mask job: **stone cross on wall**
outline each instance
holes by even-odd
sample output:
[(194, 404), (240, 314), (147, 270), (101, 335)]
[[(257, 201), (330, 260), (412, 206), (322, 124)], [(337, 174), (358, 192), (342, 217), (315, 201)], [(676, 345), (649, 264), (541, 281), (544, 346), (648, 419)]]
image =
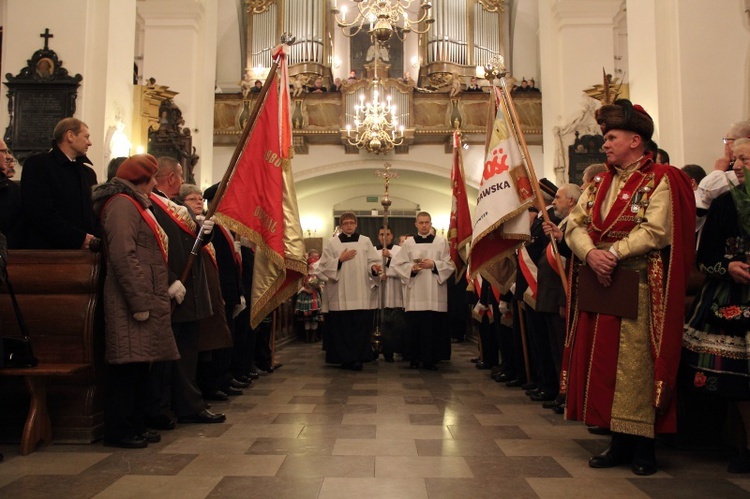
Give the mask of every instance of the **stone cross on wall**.
[(44, 50), (48, 50), (48, 44), (49, 38), (55, 37), (49, 32), (49, 28), (45, 28), (45, 32), (39, 35), (39, 36), (44, 38), (45, 40), (44, 46)]

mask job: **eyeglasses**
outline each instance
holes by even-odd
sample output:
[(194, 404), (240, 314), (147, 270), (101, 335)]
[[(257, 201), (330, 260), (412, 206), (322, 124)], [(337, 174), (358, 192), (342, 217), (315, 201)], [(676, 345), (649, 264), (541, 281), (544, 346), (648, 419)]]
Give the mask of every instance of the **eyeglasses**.
[(737, 139), (735, 138), (731, 138), (723, 137), (722, 140), (724, 144), (728, 144), (733, 142)]

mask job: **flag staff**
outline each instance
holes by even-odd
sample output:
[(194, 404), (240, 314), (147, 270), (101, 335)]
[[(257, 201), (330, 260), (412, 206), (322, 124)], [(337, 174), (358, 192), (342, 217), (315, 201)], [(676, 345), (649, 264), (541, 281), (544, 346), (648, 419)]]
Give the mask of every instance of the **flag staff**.
[[(275, 81), (276, 72), (279, 64), (279, 60), (284, 54), (280, 54), (273, 63), (269, 71), (268, 76), (261, 90), (258, 95), (255, 106), (247, 122), (233, 154), (228, 167), (224, 174), (213, 199), (209, 205), (208, 210), (205, 215), (205, 219), (211, 218), (214, 214), (219, 205), (222, 198), (225, 193), (228, 182), (232, 175), (239, 157), (244, 148), (245, 144), (256, 125), (260, 111), (265, 100), (270, 87)], [(188, 277), (203, 241), (203, 228), (201, 226), (180, 279), (183, 283)], [(281, 37), (281, 43), (290, 46), (295, 42), (296, 38), (292, 36), (288, 33), (284, 33)], [(288, 86), (286, 90), (288, 93)]]
[(382, 345), (382, 329), (385, 322), (385, 297), (387, 281), (386, 273), (387, 271), (387, 258), (385, 254), (387, 247), (387, 238), (389, 211), (392, 204), (389, 194), (389, 183), (391, 179), (398, 178), (399, 174), (396, 172), (390, 172), (391, 164), (387, 161), (384, 165), (384, 170), (375, 171), (375, 175), (384, 179), (385, 183), (385, 193), (381, 201), (384, 210), (383, 221), (383, 249), (381, 250), (382, 262), (379, 287), (379, 320), (373, 333), (372, 343), (375, 353), (380, 352)]
[[(508, 93), (506, 83), (504, 78), (507, 73), (502, 56), (499, 56), (484, 66), (485, 76), (495, 88), (494, 79), (498, 78), (500, 82), (499, 90), (505, 107), (509, 115), (511, 127), (516, 143), (520, 145), (522, 158), (526, 166), (527, 172), (531, 180), (536, 187), (534, 190), (541, 213), (545, 222), (551, 223), (549, 216), (546, 210), (544, 201), (530, 156), (526, 142), (520, 127), (520, 121), (510, 94)], [(550, 234), (550, 238), (553, 251), (564, 291), (567, 295), (568, 288), (565, 269), (560, 256), (555, 238)]]

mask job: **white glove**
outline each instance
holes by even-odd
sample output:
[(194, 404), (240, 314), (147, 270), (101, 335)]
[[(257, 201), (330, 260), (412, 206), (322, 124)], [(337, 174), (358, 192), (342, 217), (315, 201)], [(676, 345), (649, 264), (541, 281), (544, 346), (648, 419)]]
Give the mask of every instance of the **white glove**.
[(141, 322), (146, 321), (149, 317), (150, 314), (148, 310), (143, 312), (137, 312), (133, 314), (133, 317), (135, 321)]
[(510, 311), (508, 302), (502, 301), (500, 301), (498, 306), (499, 312), (503, 315), (507, 314)]
[(510, 288), (510, 290), (511, 294), (515, 294), (516, 287), (516, 283), (514, 282)]
[(204, 215), (197, 215), (196, 218), (197, 222), (202, 226), (203, 234), (207, 235), (212, 232), (215, 224), (213, 218), (205, 219)]
[(241, 300), (240, 304), (236, 305), (233, 310), (232, 317), (234, 319), (245, 309), (247, 308), (245, 296), (240, 296), (240, 300)]
[(186, 293), (186, 289), (183, 284), (180, 280), (176, 280), (168, 287), (168, 294), (170, 298), (176, 300), (177, 304), (181, 304), (185, 297)]
[(484, 313), (487, 309), (487, 307), (480, 302), (479, 303), (478, 301), (473, 310), (477, 315), (480, 315)]
[(241, 254), (241, 249), (242, 245), (240, 241), (234, 241), (234, 251), (239, 254)]

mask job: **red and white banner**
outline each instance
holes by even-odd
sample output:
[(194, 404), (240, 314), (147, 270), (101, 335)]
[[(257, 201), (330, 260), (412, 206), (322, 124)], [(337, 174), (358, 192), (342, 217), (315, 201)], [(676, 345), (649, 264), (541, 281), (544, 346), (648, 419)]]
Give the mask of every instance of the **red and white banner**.
[(456, 269), (455, 276), (457, 282), (465, 271), (468, 260), (468, 245), (471, 240), (472, 232), (472, 223), (469, 208), (464, 177), (464, 172), (460, 131), (455, 131), (453, 135), (453, 165), (451, 174), (452, 190), (452, 202), (448, 236), (448, 241), (450, 245), (450, 255)]
[(534, 193), (524, 164), (519, 146), (510, 124), (509, 112), (506, 107), (499, 89), (495, 88), (495, 100), (497, 111), (489, 140), (473, 223), (473, 230), (470, 251), (470, 274), (474, 276), (480, 273), (495, 285), (502, 289), (505, 283), (499, 281), (499, 267), (506, 266), (502, 262), (512, 255), (519, 246), (530, 237), (530, 222), (527, 210), (533, 203)]
[(280, 304), (298, 291), (298, 280), (307, 275), (304, 243), (291, 168), (292, 149), (289, 87), (284, 46), (275, 48), (274, 58), (278, 58), (278, 71), (268, 75), (273, 79), (266, 93), (261, 95), (257, 120), (247, 125), (252, 128), (242, 149), (216, 212), (218, 222), (256, 244), (251, 299), (251, 327), (255, 327)]

